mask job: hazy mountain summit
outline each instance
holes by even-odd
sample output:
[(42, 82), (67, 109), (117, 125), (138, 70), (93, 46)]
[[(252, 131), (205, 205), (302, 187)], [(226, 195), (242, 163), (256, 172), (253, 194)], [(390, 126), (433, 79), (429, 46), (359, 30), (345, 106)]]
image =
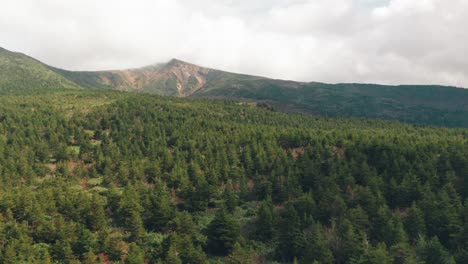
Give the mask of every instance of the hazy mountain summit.
[(181, 97), (190, 96), (195, 92), (205, 86), (207, 82), (207, 76), (211, 69), (205, 68), (176, 59), (173, 59), (166, 63), (160, 63), (138, 68), (122, 70), (99, 71), (93, 72), (75, 72), (58, 69), (53, 69), (57, 72), (65, 76), (81, 86), (91, 88), (104, 88), (128, 91), (134, 91), (152, 93), (162, 95), (178, 96)]
[(368, 84), (329, 84), (313, 82), (308, 83), (270, 79), (262, 77), (227, 72), (203, 67), (176, 59), (139, 68), (120, 70), (98, 71), (70, 71), (49, 66), (35, 59), (23, 54), (0, 49), (0, 91), (12, 92), (43, 88), (108, 89), (181, 97), (215, 98), (264, 103), (278, 110), (304, 113), (318, 115), (375, 118), (397, 120), (415, 123), (461, 127), (468, 127), (468, 89), (431, 85), (409, 85), (395, 86)]

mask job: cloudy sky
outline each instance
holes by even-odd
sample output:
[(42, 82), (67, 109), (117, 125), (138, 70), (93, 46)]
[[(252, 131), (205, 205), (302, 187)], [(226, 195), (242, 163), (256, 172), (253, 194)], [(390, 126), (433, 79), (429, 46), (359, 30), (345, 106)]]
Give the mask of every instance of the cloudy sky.
[(98, 0), (2, 0), (0, 11), (0, 46), (11, 50), (23, 52), (54, 66), (75, 70), (118, 69), (136, 67), (177, 58), (201, 65), (225, 70), (300, 81), (345, 82), (364, 82), (394, 84), (409, 83), (454, 85), (468, 87), (468, 0), (196, 0)]

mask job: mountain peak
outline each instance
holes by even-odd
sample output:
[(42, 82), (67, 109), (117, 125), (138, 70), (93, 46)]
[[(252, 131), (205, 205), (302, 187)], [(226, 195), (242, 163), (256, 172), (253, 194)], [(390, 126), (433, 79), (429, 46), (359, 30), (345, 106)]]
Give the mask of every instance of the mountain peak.
[(196, 65), (189, 63), (185, 61), (180, 60), (176, 58), (172, 58), (166, 65), (166, 67), (172, 68), (173, 67), (187, 66), (188, 65), (192, 66), (196, 66)]
[(169, 62), (169, 64), (174, 63), (178, 63), (189, 64), (186, 62), (176, 58), (172, 58)]
[(193, 65), (193, 64), (174, 58), (166, 62), (161, 62), (148, 65), (140, 68), (136, 68), (128, 69), (129, 70), (149, 70), (154, 71), (154, 70), (158, 71), (165, 70), (169, 70), (182, 67), (182, 66), (187, 65)]
[(93, 77), (88, 77), (87, 80), (94, 79), (89, 83), (83, 83), (82, 76), (75, 78), (76, 82), (87, 87), (100, 87), (111, 88), (119, 90), (130, 90), (151, 92), (163, 95), (170, 95), (182, 97), (189, 96), (200, 89), (204, 87), (207, 82), (207, 74), (213, 70), (202, 67), (174, 58), (164, 63), (158, 63), (139, 68), (123, 70), (103, 71), (96, 74), (90, 73)]

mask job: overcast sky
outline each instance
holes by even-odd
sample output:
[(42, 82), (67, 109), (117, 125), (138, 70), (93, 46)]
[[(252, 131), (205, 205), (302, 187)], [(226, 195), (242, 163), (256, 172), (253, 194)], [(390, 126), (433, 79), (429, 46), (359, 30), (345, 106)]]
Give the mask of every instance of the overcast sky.
[(468, 87), (468, 0), (196, 0), (20, 0), (2, 0), (0, 10), (0, 46), (11, 50), (23, 52), (51, 65), (74, 70), (91, 70), (114, 69), (137, 67), (176, 58), (209, 67), (276, 78), (304, 81), (341, 82), (363, 82), (393, 84), (441, 84)]

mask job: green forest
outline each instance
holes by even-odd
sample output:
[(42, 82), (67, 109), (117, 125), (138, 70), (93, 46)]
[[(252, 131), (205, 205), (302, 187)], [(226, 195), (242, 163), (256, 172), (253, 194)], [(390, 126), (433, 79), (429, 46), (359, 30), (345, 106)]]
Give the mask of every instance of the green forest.
[(468, 129), (435, 127), (369, 119), (333, 118), (281, 113), (264, 104), (202, 99), (187, 99), (109, 91), (51, 89), (0, 95), (0, 263), (302, 263), (380, 263), (468, 263)]
[(68, 71), (50, 66), (24, 54), (5, 50), (0, 47), (0, 93), (29, 93), (46, 89), (62, 90), (66, 89), (117, 90), (168, 96), (204, 99), (218, 99), (266, 104), (278, 111), (332, 117), (367, 118), (380, 119), (424, 125), (459, 128), (468, 128), (468, 89), (433, 85), (403, 85), (397, 86), (351, 83), (330, 84), (314, 82), (306, 83), (271, 79), (243, 74), (238, 74), (202, 67), (175, 59), (168, 62), (129, 70), (118, 71)]

